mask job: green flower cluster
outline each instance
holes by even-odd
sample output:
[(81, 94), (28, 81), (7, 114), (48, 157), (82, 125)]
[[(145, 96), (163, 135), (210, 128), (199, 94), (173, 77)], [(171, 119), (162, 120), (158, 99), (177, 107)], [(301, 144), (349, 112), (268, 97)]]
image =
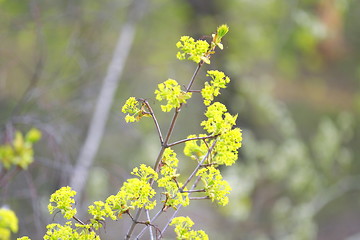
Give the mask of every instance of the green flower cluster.
[(143, 164), (138, 168), (133, 168), (132, 174), (137, 176), (140, 178), (132, 178), (127, 180), (120, 189), (116, 195), (112, 195), (107, 198), (105, 202), (99, 201), (94, 202), (94, 204), (89, 206), (88, 211), (93, 217), (94, 221), (92, 222), (95, 224), (102, 224), (99, 222), (105, 220), (105, 217), (109, 217), (113, 220), (118, 220), (116, 219), (121, 218), (124, 213), (136, 208), (140, 208), (144, 207), (147, 209), (153, 209), (156, 205), (156, 200), (152, 201), (149, 199), (153, 198), (156, 193), (149, 183), (149, 179), (157, 179), (158, 175), (152, 168)]
[(208, 119), (202, 122), (201, 125), (209, 134), (216, 135), (225, 133), (231, 130), (232, 128), (236, 123), (237, 115), (233, 116), (229, 113), (228, 114), (227, 109), (225, 105), (221, 103), (217, 102), (215, 102), (206, 109), (205, 115)]
[(202, 230), (194, 231), (196, 230), (191, 230), (191, 228), (194, 224), (194, 222), (188, 217), (175, 217), (170, 224), (175, 226), (175, 230), (174, 230), (177, 236), (176, 240), (207, 240), (209, 239), (207, 234)]
[(201, 176), (201, 179), (204, 184), (207, 195), (212, 201), (216, 200), (220, 205), (224, 206), (228, 204), (229, 200), (227, 196), (226, 195), (230, 193), (231, 189), (231, 188), (227, 181), (223, 180), (220, 171), (212, 166), (209, 167), (200, 169), (197, 173), (197, 176)]
[(33, 144), (41, 139), (41, 132), (34, 128), (31, 128), (24, 138), (22, 133), (18, 131), (15, 132), (15, 136), (12, 144), (7, 144), (0, 146), (0, 161), (3, 165), (5, 169), (9, 169), (13, 166), (17, 166), (23, 169), (27, 169), (27, 168), (33, 161)]
[(72, 190), (68, 185), (67, 187), (63, 187), (61, 188), (51, 195), (50, 200), (48, 207), (50, 214), (54, 214), (54, 211), (59, 210), (64, 216), (64, 218), (69, 219), (73, 218), (76, 214), (77, 212), (76, 208), (73, 208), (74, 203), (75, 205), (75, 201), (73, 198), (76, 194), (76, 192)]
[(206, 62), (204, 63), (210, 64), (210, 60), (208, 56), (208, 52), (210, 48), (210, 44), (203, 40), (199, 40), (195, 41), (192, 37), (186, 36), (182, 36), (179, 42), (177, 42), (176, 47), (180, 49), (181, 51), (177, 53), (177, 58), (180, 60), (185, 60), (188, 55), (188, 60), (191, 60), (197, 63), (201, 61)]
[(182, 187), (182, 184), (178, 182), (175, 182), (175, 180), (180, 174), (177, 173), (178, 163), (179, 161), (175, 152), (171, 148), (167, 148), (164, 152), (161, 164), (161, 168), (160, 173), (162, 176), (157, 182), (159, 187), (165, 188), (165, 192), (161, 193), (167, 198), (163, 201), (166, 207), (172, 207), (176, 209), (176, 206), (180, 204), (184, 206), (188, 206), (190, 202), (189, 200), (188, 193), (183, 193), (179, 191), (179, 187)]
[(216, 33), (212, 35), (212, 40), (210, 44), (203, 40), (195, 40), (191, 37), (187, 36), (182, 36), (179, 42), (175, 45), (181, 50), (177, 53), (177, 57), (179, 60), (183, 60), (187, 59), (195, 62), (199, 64), (201, 61), (205, 63), (210, 64), (210, 58), (211, 54), (213, 54), (216, 47), (223, 49), (223, 46), (221, 42), (223, 37), (226, 35), (229, 30), (228, 26), (224, 24), (218, 27)]
[(220, 89), (222, 88), (226, 88), (226, 84), (230, 82), (230, 79), (223, 72), (215, 70), (211, 70), (207, 72), (207, 76), (209, 76), (213, 79), (209, 82), (205, 82), (205, 86), (201, 91), (202, 96), (204, 99), (204, 103), (207, 107), (214, 99), (214, 97), (219, 95), (220, 93)]
[(144, 109), (143, 103), (142, 105), (141, 102), (135, 99), (135, 97), (131, 97), (128, 99), (127, 100), (122, 108), (122, 112), (127, 114), (125, 118), (126, 122), (138, 122), (143, 116), (147, 117), (150, 115)]
[(10, 240), (11, 232), (15, 234), (18, 230), (18, 220), (15, 214), (12, 210), (4, 208), (0, 208), (0, 239), (3, 240)]
[(158, 83), (158, 88), (159, 89), (155, 90), (156, 98), (159, 101), (166, 100), (167, 104), (165, 105), (161, 105), (161, 109), (165, 112), (169, 112), (171, 109), (180, 107), (180, 105), (186, 103), (187, 99), (191, 98), (192, 94), (190, 92), (186, 92), (181, 90), (181, 86), (176, 82), (178, 81), (171, 79), (169, 79), (164, 82), (159, 84)]
[(47, 227), (47, 231), (44, 237), (44, 240), (60, 240), (58, 239), (65, 240), (100, 240), (100, 238), (95, 232), (88, 230), (90, 229), (90, 225), (85, 225), (77, 224), (76, 222), (75, 227), (71, 221), (69, 221), (65, 225), (55, 224), (57, 223), (49, 224)]
[[(185, 144), (184, 150), (183, 151), (185, 155), (195, 160), (200, 161), (207, 153), (209, 149), (209, 144), (204, 142), (203, 140), (191, 140), (193, 141), (187, 141)], [(205, 137), (208, 135), (204, 134), (201, 134), (197, 135), (189, 135), (187, 138), (189, 139), (199, 137)], [(198, 142), (200, 141), (200, 145)]]

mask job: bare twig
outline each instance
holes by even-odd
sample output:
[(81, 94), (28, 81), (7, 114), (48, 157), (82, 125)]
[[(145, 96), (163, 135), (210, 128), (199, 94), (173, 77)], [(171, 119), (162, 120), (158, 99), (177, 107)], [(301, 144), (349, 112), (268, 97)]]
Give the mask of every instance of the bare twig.
[[(147, 209), (145, 210), (148, 222), (151, 223), (150, 215), (149, 214), (149, 210)], [(149, 227), (149, 232), (151, 240), (154, 240), (152, 229), (153, 228)]]
[(158, 133), (161, 144), (165, 143), (164, 142), (160, 127), (156, 117), (150, 105), (147, 100), (143, 99), (144, 100), (140, 100), (146, 105), (146, 107), (149, 111), (149, 113), (152, 117)]

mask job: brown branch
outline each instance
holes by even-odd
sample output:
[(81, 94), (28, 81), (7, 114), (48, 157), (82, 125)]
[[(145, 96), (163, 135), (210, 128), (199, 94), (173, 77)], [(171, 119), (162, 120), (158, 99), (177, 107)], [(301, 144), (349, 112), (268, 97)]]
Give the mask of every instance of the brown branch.
[(183, 139), (167, 145), (167, 147), (171, 147), (177, 145), (188, 141), (199, 140), (203, 140), (208, 139), (215, 138), (220, 135), (214, 135), (212, 136), (196, 137), (191, 138)]
[(206, 197), (191, 197), (188, 199), (193, 200), (199, 200), (210, 199), (210, 197), (208, 196), (204, 196)]
[(198, 164), (192, 173), (189, 177), (184, 184), (181, 189), (183, 191), (186, 186), (192, 179), (195, 175), (199, 169), (203, 164), (205, 160), (209, 157), (212, 151), (215, 146), (216, 142), (216, 140), (215, 140), (212, 145), (209, 149), (207, 153), (203, 158)]
[(150, 105), (147, 100), (143, 99), (140, 99), (145, 105), (148, 110), (149, 110), (149, 114), (151, 115), (157, 130), (161, 144), (165, 143), (164, 142), (160, 127), (156, 117)]

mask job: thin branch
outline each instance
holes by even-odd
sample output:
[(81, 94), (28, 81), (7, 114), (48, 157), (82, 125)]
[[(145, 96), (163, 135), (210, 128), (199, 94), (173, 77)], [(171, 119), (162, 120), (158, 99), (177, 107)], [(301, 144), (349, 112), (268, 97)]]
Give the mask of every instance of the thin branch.
[(188, 141), (199, 140), (203, 140), (208, 139), (215, 138), (220, 135), (212, 135), (212, 136), (196, 137), (191, 138), (183, 139), (167, 145), (169, 147), (170, 147), (183, 143)]
[[(164, 151), (167, 146), (169, 140), (172, 133), (174, 129), (175, 124), (178, 117), (178, 115), (183, 105), (184, 104), (179, 104), (181, 105), (177, 108), (176, 109), (173, 117), (170, 124), (166, 137), (163, 144), (156, 161), (154, 166), (154, 170), (157, 171)], [(203, 63), (204, 62), (200, 62), (195, 70), (191, 79), (186, 89), (186, 92), (189, 92), (199, 71)], [(152, 182), (151, 185), (153, 182), (152, 180)]]
[[(150, 221), (150, 223), (152, 223), (164, 212), (162, 209), (158, 211), (155, 215)], [(136, 237), (136, 239), (140, 239), (146, 230), (148, 227), (149, 229), (149, 226), (145, 226), (147, 227), (144, 227), (141, 231)]]
[(133, 219), (132, 217), (130, 214), (128, 215), (132, 218), (132, 223), (130, 227), (128, 232), (125, 237), (125, 240), (130, 239), (130, 238), (135, 227), (138, 222), (137, 222), (141, 214), (143, 208), (139, 208), (136, 213), (135, 219), (134, 217)]
[[(80, 223), (82, 225), (86, 225), (84, 222), (75, 216), (73, 216), (73, 219)], [(91, 230), (91, 229), (90, 228), (90, 230)]]
[[(144, 210), (146, 211), (146, 214), (148, 222), (151, 223), (150, 215), (149, 214), (149, 210), (148, 209)], [(151, 240), (154, 240), (152, 229), (153, 228), (149, 227), (149, 232)]]
[(210, 199), (210, 197), (209, 196), (206, 196), (202, 197), (191, 197), (188, 199), (193, 200), (199, 200)]
[(149, 111), (150, 116), (151, 115), (157, 130), (161, 144), (165, 143), (164, 142), (160, 127), (156, 117), (150, 105), (147, 100), (143, 99), (144, 100), (141, 100), (146, 106)]
[(202, 192), (206, 192), (206, 190), (205, 189), (191, 190), (183, 190), (179, 189), (180, 192), (183, 193), (189, 193)]
[(181, 189), (183, 191), (186, 186), (192, 179), (195, 175), (199, 169), (203, 164), (205, 160), (209, 157), (214, 147), (215, 147), (216, 141), (214, 141), (212, 145), (209, 149), (207, 153), (203, 158), (198, 164), (192, 173), (189, 177), (184, 184)]

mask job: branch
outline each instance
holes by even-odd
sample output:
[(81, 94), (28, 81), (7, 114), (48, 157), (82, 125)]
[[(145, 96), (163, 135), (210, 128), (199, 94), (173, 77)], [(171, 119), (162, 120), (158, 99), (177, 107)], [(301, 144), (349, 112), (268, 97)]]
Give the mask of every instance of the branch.
[[(164, 152), (167, 147), (168, 149), (168, 143), (172, 133), (173, 132), (176, 121), (183, 105), (181, 103), (179, 107), (175, 109), (175, 112), (172, 119), (164, 141), (162, 145), (160, 150), (153, 168), (156, 172), (159, 172), (159, 165), (161, 161)], [(127, 234), (126, 235), (125, 240), (129, 240), (131, 236), (137, 223), (139, 217), (140, 217), (142, 210), (142, 208), (137, 210), (135, 218), (131, 225)], [(186, 92), (189, 92), (200, 69), (204, 62), (200, 62), (195, 70), (191, 79), (186, 89)], [(154, 179), (150, 179), (149, 183), (152, 186), (154, 182)]]
[(210, 197), (209, 196), (206, 196), (202, 197), (191, 197), (188, 199), (193, 200), (199, 200), (210, 199)]
[(105, 128), (109, 115), (110, 110), (125, 64), (127, 58), (133, 42), (136, 28), (136, 24), (143, 14), (145, 1), (138, 0), (140, 1), (135, 1), (129, 12), (129, 16), (122, 28), (120, 32), (113, 57), (108, 67), (107, 73), (103, 80), (103, 82), (92, 117), (86, 138), (80, 152), (70, 181), (70, 185), (77, 193), (76, 198), (80, 199), (88, 177), (89, 170), (97, 153)]
[(186, 186), (191, 180), (195, 175), (199, 169), (203, 164), (206, 159), (210, 156), (210, 154), (215, 146), (216, 142), (216, 140), (215, 140), (212, 145), (209, 149), (207, 153), (203, 158), (198, 164), (192, 173), (186, 181), (180, 190), (183, 191)]
[(195, 140), (203, 140), (208, 139), (215, 138), (220, 135), (214, 135), (212, 136), (199, 137), (189, 138), (177, 141), (173, 143), (167, 145), (167, 147), (171, 147), (185, 142)]
[(161, 144), (165, 143), (164, 142), (160, 127), (156, 117), (150, 105), (147, 100), (143, 99), (140, 99), (140, 101), (142, 101), (146, 106), (149, 111), (149, 113), (152, 117), (158, 133)]

